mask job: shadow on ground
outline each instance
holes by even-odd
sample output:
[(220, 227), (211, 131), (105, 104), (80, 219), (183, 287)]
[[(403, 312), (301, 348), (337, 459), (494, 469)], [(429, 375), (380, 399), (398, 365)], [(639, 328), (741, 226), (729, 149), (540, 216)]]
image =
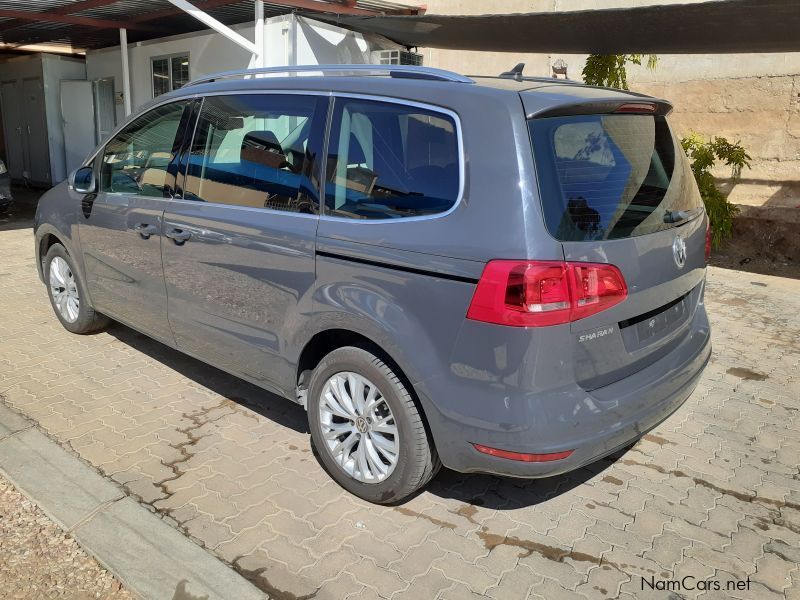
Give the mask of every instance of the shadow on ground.
[(120, 341), (218, 394), (280, 425), (301, 433), (308, 433), (308, 427), (305, 411), (301, 406), (200, 361), (119, 323), (113, 323), (107, 332)]
[(21, 229), (32, 229), (34, 218), (39, 197), (44, 193), (44, 190), (21, 187), (13, 187), (12, 192), (13, 202), (7, 211), (0, 214), (0, 231), (5, 231)]

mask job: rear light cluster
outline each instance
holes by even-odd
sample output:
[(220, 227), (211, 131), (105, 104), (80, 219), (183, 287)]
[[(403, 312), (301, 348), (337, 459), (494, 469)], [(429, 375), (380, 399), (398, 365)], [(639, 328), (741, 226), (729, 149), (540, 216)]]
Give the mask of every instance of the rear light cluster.
[(710, 259), (712, 248), (712, 232), (710, 226), (710, 220), (707, 220), (706, 234), (705, 239), (705, 259), (707, 263)]
[(467, 314), (468, 319), (509, 326), (532, 327), (562, 324), (582, 319), (607, 309), (623, 301), (627, 296), (627, 287), (619, 269), (613, 265), (581, 262), (494, 260), (487, 264), (479, 281)]

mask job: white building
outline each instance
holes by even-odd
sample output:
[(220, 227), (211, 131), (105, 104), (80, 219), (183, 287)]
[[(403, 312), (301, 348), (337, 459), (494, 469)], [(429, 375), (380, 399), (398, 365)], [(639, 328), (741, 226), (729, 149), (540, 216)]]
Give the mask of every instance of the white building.
[[(3, 10), (0, 18), (0, 153), (14, 181), (46, 187), (62, 181), (119, 123), (147, 101), (208, 73), (262, 66), (272, 66), (384, 62), (397, 59), (401, 47), (381, 36), (357, 33), (292, 13), (300, 8), (308, 14), (327, 13), (359, 14), (414, 14), (421, 9), (382, 0), (195, 0), (196, 6), (184, 0), (146, 0), (154, 10), (128, 15), (123, 0), (68, 0), (51, 10), (37, 13), (34, 8)], [(65, 52), (70, 55), (54, 55), (52, 51)], [(20, 43), (29, 40), (38, 44)]]
[[(129, 44), (128, 51), (131, 86), (131, 102), (133, 110), (159, 94), (181, 86), (191, 80), (210, 73), (253, 67), (255, 62), (252, 54), (225, 37), (213, 31), (203, 31), (161, 38)], [(380, 63), (386, 51), (401, 50), (400, 46), (380, 36), (367, 36), (314, 20), (291, 14), (267, 19), (265, 23), (265, 66)], [(86, 52), (86, 75), (89, 80), (113, 79), (116, 98), (116, 119), (121, 122), (124, 117), (122, 90), (122, 71), (119, 46)], [(231, 29), (248, 39), (254, 39), (254, 26), (250, 23), (232, 26)]]

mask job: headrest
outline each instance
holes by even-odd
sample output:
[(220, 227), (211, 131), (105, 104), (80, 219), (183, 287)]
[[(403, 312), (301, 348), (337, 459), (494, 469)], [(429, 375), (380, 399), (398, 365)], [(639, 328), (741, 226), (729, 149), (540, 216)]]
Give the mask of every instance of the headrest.
[(273, 131), (266, 130), (264, 131), (252, 131), (246, 134), (242, 141), (242, 149), (250, 148), (258, 150), (266, 150), (283, 155), (283, 150), (277, 137)]

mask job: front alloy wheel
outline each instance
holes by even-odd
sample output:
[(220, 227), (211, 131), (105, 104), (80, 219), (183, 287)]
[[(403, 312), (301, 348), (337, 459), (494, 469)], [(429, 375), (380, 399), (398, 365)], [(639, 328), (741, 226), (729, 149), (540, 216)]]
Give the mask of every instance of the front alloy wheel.
[(108, 318), (95, 311), (88, 300), (85, 286), (71, 256), (61, 244), (56, 243), (51, 245), (43, 259), (43, 273), (49, 294), (49, 299), (55, 314), (61, 323), (68, 331), (79, 334), (85, 334), (97, 331), (105, 327), (109, 322)]
[(50, 264), (49, 275), (49, 280), (50, 292), (55, 306), (63, 319), (68, 323), (74, 323), (78, 319), (80, 311), (80, 298), (76, 281), (71, 269), (65, 260), (59, 256), (55, 256)]

